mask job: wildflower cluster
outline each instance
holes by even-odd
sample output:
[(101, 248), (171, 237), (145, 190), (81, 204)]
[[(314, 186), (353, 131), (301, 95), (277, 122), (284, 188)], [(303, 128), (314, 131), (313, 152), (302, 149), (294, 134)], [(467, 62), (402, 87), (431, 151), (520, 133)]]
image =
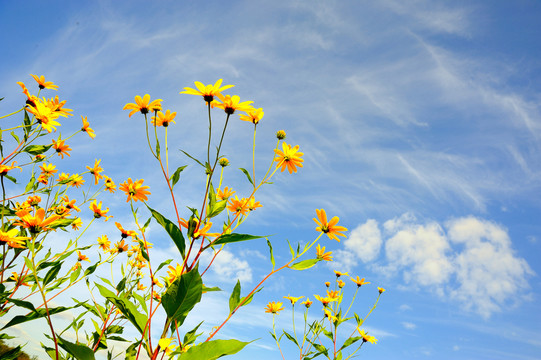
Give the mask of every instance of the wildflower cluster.
[[(377, 344), (377, 339), (362, 328), (367, 318), (377, 306), (381, 295), (386, 290), (378, 287), (378, 297), (369, 312), (362, 318), (356, 313), (348, 317), (361, 287), (370, 283), (363, 278), (355, 277), (350, 277), (348, 273), (335, 272), (334, 287), (331, 291), (331, 282), (325, 282), (325, 294), (313, 294), (316, 302), (321, 305), (319, 319), (312, 322), (308, 321), (310, 309), (315, 307), (309, 297), (302, 296), (296, 297), (288, 295), (283, 298), (290, 301), (292, 318), (293, 333), (283, 330), (279, 336), (276, 331), (275, 315), (284, 309), (281, 303), (270, 302), (264, 311), (273, 314), (273, 331), (271, 335), (275, 341), (284, 360), (281, 342), (284, 335), (298, 350), (300, 359), (311, 359), (321, 356), (331, 360), (353, 358), (366, 342)], [(295, 324), (295, 304), (302, 299), (306, 299), (300, 304), (304, 306), (304, 330), (302, 336), (298, 336)], [(344, 300), (346, 283), (343, 278), (347, 278), (357, 286), (346, 311), (342, 306)], [(343, 339), (341, 335), (348, 331), (348, 327), (343, 325), (354, 321), (354, 325), (347, 338)], [(317, 248), (318, 255), (323, 251)], [(341, 325), (344, 330), (339, 331)], [(315, 316), (310, 312), (311, 317)]]
[[(303, 165), (303, 154), (297, 145), (287, 144), (285, 131), (278, 130), (276, 147), (268, 152), (268, 166), (256, 172), (255, 149), (257, 126), (263, 119), (264, 112), (238, 96), (223, 94), (234, 85), (222, 85), (221, 79), (208, 86), (196, 81), (195, 88), (187, 87), (180, 93), (201, 96), (208, 113), (209, 130), (205, 159), (198, 159), (183, 151), (205, 177), (200, 186), (204, 197), (195, 204), (183, 204), (174, 189), (187, 165), (169, 169), (168, 128), (180, 122), (175, 111), (162, 108), (163, 99), (151, 99), (151, 95), (135, 96), (135, 102), (126, 104), (123, 109), (129, 111), (127, 118), (140, 114), (144, 122), (148, 149), (155, 159), (171, 203), (166, 216), (151, 207), (152, 193), (158, 186), (134, 175), (118, 185), (104, 170), (107, 161), (97, 159), (79, 172), (71, 174), (60, 166), (62, 160), (76, 156), (70, 146), (73, 137), (83, 132), (92, 140), (96, 135), (86, 116), (81, 116), (82, 124), (68, 137), (56, 136), (57, 129), (64, 125), (62, 119), (73, 115), (74, 110), (67, 109), (65, 99), (40, 97), (42, 90), (58, 90), (58, 86), (41, 76), (31, 75), (37, 83), (37, 92), (29, 90), (24, 83), (19, 83), (26, 98), (20, 109), (0, 118), (6, 122), (19, 114), (23, 118), (19, 125), (2, 125), (0, 148), (0, 184), (2, 188), (0, 243), (2, 250), (0, 261), (0, 311), (3, 316), (16, 307), (29, 312), (24, 316), (14, 316), (1, 330), (30, 321), (46, 321), (49, 342), (42, 347), (51, 358), (93, 358), (97, 352), (112, 359), (124, 352), (127, 359), (137, 359), (143, 355), (151, 359), (176, 358), (185, 353), (194, 358), (216, 358), (236, 353), (249, 343), (236, 340), (215, 340), (215, 336), (241, 307), (250, 303), (269, 277), (282, 270), (306, 270), (320, 261), (332, 261), (332, 256), (318, 242), (323, 234), (336, 241), (348, 229), (338, 225), (338, 216), (328, 221), (324, 210), (316, 210), (317, 237), (303, 247), (291, 248), (291, 258), (281, 265), (276, 266), (271, 242), (267, 239), (272, 267), (255, 287), (241, 295), (241, 282), (237, 282), (231, 294), (228, 313), (207, 335), (184, 326), (184, 321), (207, 291), (222, 291), (216, 286), (203, 286), (203, 279), (216, 257), (228, 244), (262, 238), (263, 236), (238, 233), (239, 228), (252, 212), (263, 206), (255, 195), (278, 172), (296, 173)], [(231, 161), (221, 153), (229, 121), (237, 113), (239, 120), (253, 124), (252, 169), (240, 169), (249, 185), (247, 189), (228, 182)], [(175, 257), (158, 264), (152, 261), (153, 244), (147, 231), (152, 221), (159, 225), (178, 251)], [(123, 223), (116, 221), (111, 231), (105, 226), (112, 226), (111, 197), (119, 197), (131, 214), (133, 221)], [(52, 300), (68, 290), (79, 292), (88, 291), (83, 302), (74, 298), (74, 303), (53, 306)], [(65, 331), (59, 331), (55, 321), (55, 314), (75, 308), (78, 315)], [(213, 130), (213, 115), (217, 112), (226, 117), (222, 128)], [(285, 309), (280, 301), (267, 305), (266, 312), (276, 314)], [(110, 340), (129, 342), (125, 351), (116, 350), (109, 345)], [(129, 341), (119, 336), (129, 326), (139, 335)], [(110, 264), (110, 276), (96, 276), (96, 270), (105, 264)], [(24, 189), (7, 183), (30, 177)], [(66, 241), (59, 245), (50, 241), (51, 233), (61, 238), (66, 234)], [(315, 258), (300, 259), (317, 244)], [(339, 290), (324, 296), (330, 304), (340, 294)], [(293, 305), (302, 298), (287, 297)], [(93, 226), (99, 234), (97, 238), (89, 231)], [(307, 299), (302, 303), (308, 308), (313, 303)], [(69, 339), (63, 334), (67, 331), (75, 336)], [(5, 138), (10, 131), (13, 139)]]

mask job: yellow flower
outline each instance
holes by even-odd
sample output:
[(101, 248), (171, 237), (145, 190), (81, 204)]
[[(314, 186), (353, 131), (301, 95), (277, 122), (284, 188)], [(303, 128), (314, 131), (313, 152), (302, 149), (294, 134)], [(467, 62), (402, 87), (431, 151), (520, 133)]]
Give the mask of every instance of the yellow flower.
[(81, 228), (83, 224), (81, 218), (76, 218), (71, 224), (72, 229), (77, 230), (79, 230), (80, 226)]
[(129, 246), (127, 245), (129, 244), (125, 244), (125, 240), (120, 240), (122, 241), (118, 241), (110, 251), (113, 254), (118, 253), (122, 253), (128, 251)]
[(315, 298), (323, 304), (323, 306), (327, 306), (330, 302), (336, 301), (339, 299), (337, 298), (331, 298), (327, 296), (328, 297), (324, 297), (324, 298), (318, 295), (314, 295)]
[(131, 230), (125, 230), (120, 223), (116, 222), (115, 223), (116, 227), (120, 230), (121, 234), (121, 238), (124, 239), (128, 237), (134, 237), (138, 234), (135, 231)]
[(289, 296), (284, 296), (284, 298), (290, 300), (291, 304), (293, 305), (299, 300), (305, 297), (303, 296), (298, 297), (294, 297), (287, 295)]
[(159, 280), (155, 277), (153, 277), (152, 280), (152, 285), (155, 285), (159, 287), (163, 287), (163, 284), (159, 282)]
[(170, 266), (169, 264), (168, 268), (168, 272), (167, 270), (168, 275), (167, 280), (169, 284), (173, 283), (175, 279), (181, 276), (183, 272), (182, 270), (182, 266), (181, 265), (177, 263), (176, 267)]
[(89, 170), (90, 174), (94, 175), (95, 183), (96, 184), (98, 184), (99, 179), (103, 178), (103, 175), (99, 174), (104, 170), (99, 165), (101, 161), (101, 159), (99, 160), (95, 159), (95, 162), (93, 167), (86, 166), (87, 169)]
[(252, 211), (258, 208), (263, 206), (257, 200), (257, 203), (253, 197), (246, 201), (243, 197), (242, 201), (246, 204), (245, 206), (249, 209), (247, 210)]
[(81, 131), (86, 132), (93, 140), (95, 137), (95, 131), (91, 128), (89, 127), (89, 123), (86, 116), (85, 117), (81, 116), (83, 124)]
[(52, 164), (48, 163), (41, 166), (40, 167), (42, 174), (48, 177), (54, 174), (55, 173), (57, 173), (56, 166)]
[(147, 287), (143, 285), (143, 284), (139, 282), (137, 286), (137, 289), (142, 291), (146, 289)]
[(325, 233), (329, 238), (340, 242), (337, 236), (347, 237), (342, 232), (348, 230), (345, 227), (336, 225), (340, 219), (337, 216), (333, 217), (330, 222), (327, 222), (327, 217), (326, 213), (324, 209), (316, 209), (316, 212), (318, 219), (314, 218), (312, 219), (319, 225), (315, 230)]
[(74, 174), (70, 176), (69, 180), (69, 184), (70, 186), (74, 186), (78, 188), (85, 182), (81, 175), (77, 174)]
[(381, 293), (385, 292), (385, 289), (380, 287), (378, 287), (379, 294), (383, 294)]
[(39, 76), (31, 74), (30, 74), (35, 80), (37, 82), (40, 89), (44, 89), (46, 88), (50, 89), (57, 90), (58, 86), (56, 84), (55, 86), (53, 82), (46, 82), (44, 76), (37, 77)]
[(221, 92), (235, 86), (233, 85), (229, 85), (221, 86), (223, 80), (219, 78), (214, 85), (210, 84), (206, 86), (200, 82), (196, 81), (195, 83), (197, 90), (187, 87), (184, 88), (184, 91), (180, 92), (180, 94), (185, 94), (198, 95), (203, 96), (204, 101), (208, 104), (214, 100), (214, 96), (221, 95)]
[(150, 194), (150, 192), (146, 190), (150, 187), (142, 185), (144, 181), (143, 179), (138, 180), (134, 183), (130, 177), (128, 180), (120, 185), (120, 189), (125, 192), (127, 196), (127, 203), (131, 200), (139, 201), (137, 200), (145, 201), (149, 199), (145, 196)]
[(53, 146), (52, 146), (58, 154), (63, 160), (64, 156), (65, 155), (69, 156), (71, 155), (67, 152), (73, 150), (67, 145), (65, 145), (64, 140), (59, 140), (61, 139), (55, 140), (53, 138), (52, 143), (53, 141)]
[(329, 252), (325, 253), (325, 247), (320, 247), (319, 243), (316, 249), (316, 258), (325, 261), (332, 261), (332, 255), (331, 257), (332, 252)]
[(78, 257), (78, 261), (86, 261), (90, 262), (89, 258), (85, 255), (83, 254), (79, 251), (77, 251)]
[(56, 98), (51, 98), (51, 99), (47, 101), (49, 107), (54, 111), (60, 116), (66, 117), (68, 116), (72, 116), (71, 112), (74, 110), (65, 108), (62, 107), (66, 104), (66, 100), (60, 102), (58, 96), (54, 97)]
[(15, 248), (25, 248), (27, 239), (30, 239), (30, 237), (20, 236), (16, 236), (20, 233), (18, 229), (13, 229), (6, 231), (0, 230), (0, 244), (6, 244), (10, 247)]
[(338, 320), (336, 316), (332, 314), (331, 309), (330, 311), (327, 307), (325, 308), (324, 309), (324, 313), (325, 317), (327, 317), (330, 321), (334, 322)]
[(50, 134), (54, 129), (56, 132), (56, 126), (60, 126), (60, 122), (54, 121), (59, 117), (59, 113), (50, 108), (47, 104), (36, 98), (34, 105), (30, 105), (27, 107), (27, 111), (33, 114), (38, 122), (42, 127), (45, 130)]
[(193, 234), (193, 238), (196, 239), (200, 237), (201, 236), (208, 237), (212, 237), (214, 238), (220, 236), (220, 233), (209, 233), (210, 229), (212, 226), (212, 222), (208, 222), (203, 225), (202, 229), (198, 223), (198, 225), (195, 230)]
[(20, 219), (20, 221), (15, 222), (14, 225), (22, 226), (28, 229), (31, 234), (37, 234), (42, 231), (48, 231), (52, 229), (47, 226), (53, 225), (52, 224), (61, 217), (55, 214), (45, 218), (46, 214), (45, 210), (43, 208), (39, 208), (33, 217), (28, 211), (22, 210), (15, 213)]
[(168, 127), (171, 122), (175, 123), (174, 119), (176, 116), (176, 112), (171, 113), (168, 109), (165, 114), (160, 111), (157, 113), (157, 117), (152, 117), (152, 124), (154, 124), (158, 126)]
[(116, 185), (113, 180), (109, 177), (104, 175), (105, 187), (106, 190), (112, 193), (114, 193), (116, 190)]
[(341, 280), (338, 280), (337, 282), (338, 286), (340, 289), (344, 287), (345, 286), (345, 282)]
[(239, 213), (243, 215), (247, 215), (248, 209), (246, 206), (245, 201), (241, 200), (240, 201), (236, 195), (235, 194), (235, 198), (230, 198), (229, 201), (227, 208), (230, 211), (235, 213)]
[(230, 115), (234, 114), (236, 110), (242, 111), (246, 111), (251, 108), (250, 104), (254, 102), (251, 101), (240, 102), (240, 97), (236, 95), (231, 96), (229, 95), (224, 96), (218, 93), (217, 96), (221, 102), (215, 100), (211, 104), (213, 108), (215, 107), (223, 109), (226, 114)]
[(365, 281), (365, 278), (359, 279), (359, 276), (357, 276), (356, 279), (350, 277), (353, 282), (357, 284), (358, 288), (359, 287), (366, 284), (370, 284), (370, 282)]
[(330, 287), (330, 282), (325, 282), (325, 285), (327, 288)]
[(266, 307), (265, 310), (266, 313), (271, 313), (275, 314), (279, 312), (280, 311), (284, 310), (283, 304), (280, 302), (276, 302), (272, 301), (274, 302), (269, 302)]
[(16, 168), (18, 168), (22, 170), (20, 167), (13, 165), (17, 162), (15, 161), (13, 161), (11, 165), (8, 165), (0, 164), (0, 176), (8, 175), (7, 174), (8, 172)]
[(304, 304), (306, 308), (310, 308), (310, 306), (311, 306), (313, 302), (308, 299), (310, 298), (308, 298), (303, 302), (300, 303), (303, 304)]
[(360, 329), (361, 328), (357, 328), (357, 330), (363, 339), (363, 343), (365, 342), (369, 342), (373, 344), (376, 344), (378, 340), (376, 338), (365, 333), (365, 331)]
[(217, 191), (216, 197), (218, 201), (222, 200), (227, 199), (233, 195), (236, 192), (232, 190), (232, 188), (225, 187), (223, 191), (219, 189)]
[(337, 278), (339, 278), (341, 276), (348, 276), (350, 275), (346, 272), (344, 273), (334, 270), (334, 272)]
[(289, 144), (283, 143), (282, 144), (283, 151), (275, 148), (276, 157), (275, 159), (278, 163), (276, 168), (281, 168), (281, 173), (287, 168), (290, 174), (293, 172), (297, 173), (297, 167), (303, 167), (302, 163), (304, 160), (300, 158), (305, 154), (298, 151), (300, 146), (296, 145), (293, 149)]
[(334, 300), (338, 300), (340, 291), (333, 291), (327, 290), (327, 297)]
[(240, 115), (240, 120), (245, 121), (251, 122), (256, 125), (257, 125), (264, 115), (262, 108), (254, 109), (256, 108), (251, 108), (246, 111), (245, 111), (247, 115)]
[(105, 217), (105, 221), (107, 221), (111, 216), (106, 216), (106, 215), (109, 211), (109, 207), (104, 210), (101, 209), (102, 205), (102, 202), (97, 203), (97, 200), (94, 200), (91, 204), (89, 208), (94, 212), (94, 217), (97, 218)]
[(107, 235), (103, 235), (99, 237), (98, 237), (97, 241), (99, 245), (99, 248), (103, 250), (104, 252), (109, 250), (111, 242), (108, 239)]
[(139, 95), (135, 96), (135, 103), (129, 103), (124, 106), (123, 110), (132, 110), (129, 115), (130, 118), (134, 113), (139, 111), (143, 114), (147, 114), (151, 111), (157, 111), (161, 110), (161, 103), (162, 99), (157, 99), (150, 102), (150, 95), (146, 94), (142, 99)]
[(170, 353), (175, 349), (175, 345), (171, 344), (172, 338), (161, 338), (158, 343), (159, 347), (163, 349), (167, 355), (168, 354)]

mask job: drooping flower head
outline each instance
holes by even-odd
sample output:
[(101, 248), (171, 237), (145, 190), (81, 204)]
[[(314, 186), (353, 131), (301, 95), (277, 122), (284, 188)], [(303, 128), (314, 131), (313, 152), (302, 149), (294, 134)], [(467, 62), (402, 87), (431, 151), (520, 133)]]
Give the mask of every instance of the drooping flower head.
[(346, 237), (347, 235), (340, 233), (348, 230), (342, 226), (337, 226), (339, 219), (337, 216), (333, 217), (328, 223), (326, 213), (324, 209), (316, 209), (317, 219), (313, 218), (317, 225), (316, 230), (324, 233), (331, 239), (333, 239), (339, 242), (338, 236)]
[(17, 161), (13, 161), (11, 165), (8, 165), (0, 164), (0, 176), (3, 176), (8, 174), (8, 172), (16, 168), (21, 169), (21, 171), (22, 171), (21, 167), (17, 166), (15, 166), (16, 162)]
[(124, 106), (123, 110), (132, 110), (129, 115), (130, 118), (135, 112), (140, 112), (144, 115), (150, 112), (154, 112), (162, 110), (161, 103), (162, 99), (157, 99), (150, 102), (150, 95), (146, 94), (142, 99), (139, 95), (135, 96), (135, 103), (128, 103)]
[(89, 123), (86, 116), (85, 117), (81, 116), (83, 124), (82, 128), (81, 129), (82, 132), (86, 132), (93, 140), (95, 137), (95, 131), (91, 128), (89, 127)]
[(316, 258), (325, 261), (332, 261), (332, 252), (329, 252), (325, 253), (325, 247), (320, 247), (319, 243), (316, 249)]
[(64, 140), (59, 140), (61, 139), (56, 140), (54, 139), (52, 140), (53, 144), (53, 148), (62, 159), (64, 158), (64, 155), (71, 156), (68, 152), (72, 150), (68, 145), (66, 145)]
[(120, 230), (121, 234), (121, 238), (124, 239), (128, 237), (134, 237), (138, 234), (135, 231), (131, 230), (125, 230), (120, 223), (116, 222), (115, 223), (116, 227)]
[(89, 208), (93, 211), (95, 219), (96, 218), (98, 218), (105, 217), (105, 221), (106, 221), (112, 216), (107, 216), (105, 215), (109, 212), (109, 208), (104, 209), (106, 210), (101, 209), (102, 205), (102, 202), (97, 203), (97, 200), (94, 200), (91, 204)]
[(353, 282), (357, 284), (358, 287), (361, 287), (363, 285), (370, 284), (370, 282), (365, 281), (365, 278), (359, 279), (359, 276), (357, 276), (355, 280), (353, 277), (350, 277)]
[(85, 166), (94, 177), (95, 181), (95, 184), (98, 184), (99, 179), (103, 178), (103, 175), (99, 174), (104, 170), (99, 165), (101, 161), (101, 159), (99, 160), (95, 159), (95, 162), (93, 167)]
[(357, 328), (357, 330), (363, 339), (363, 343), (365, 342), (369, 342), (373, 344), (376, 344), (378, 340), (374, 337), (373, 336), (369, 336), (365, 331), (360, 329), (361, 328)]
[(147, 196), (151, 193), (146, 190), (150, 188), (147, 186), (143, 186), (144, 179), (141, 179), (134, 182), (129, 178), (128, 180), (120, 185), (120, 189), (126, 193), (127, 197), (127, 203), (131, 200), (139, 201), (138, 200), (144, 201), (148, 200)]
[(240, 120), (245, 121), (251, 122), (256, 125), (260, 122), (264, 115), (262, 108), (254, 109), (256, 108), (251, 108), (246, 111), (246, 115), (240, 115)]
[(281, 173), (287, 168), (290, 174), (293, 172), (297, 173), (297, 167), (303, 167), (304, 159), (301, 158), (304, 154), (298, 151), (299, 150), (299, 146), (292, 147), (284, 142), (282, 145), (283, 150), (275, 149), (276, 156), (275, 161), (279, 162), (276, 167), (281, 168)]
[(223, 80), (219, 78), (214, 85), (210, 84), (205, 86), (203, 83), (196, 81), (195, 83), (197, 90), (192, 88), (186, 87), (184, 89), (180, 94), (185, 94), (198, 95), (203, 96), (204, 101), (208, 104), (212, 102), (215, 96), (219, 94), (221, 95), (221, 92), (235, 86), (233, 85), (227, 85), (221, 86)]

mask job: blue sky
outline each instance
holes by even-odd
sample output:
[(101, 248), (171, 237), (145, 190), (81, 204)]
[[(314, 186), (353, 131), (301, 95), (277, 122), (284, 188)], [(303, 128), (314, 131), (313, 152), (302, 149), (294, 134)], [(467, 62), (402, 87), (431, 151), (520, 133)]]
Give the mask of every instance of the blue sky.
[[(0, 58), (0, 113), (15, 111), (24, 98), (16, 82), (33, 83), (28, 74), (40, 74), (61, 87), (58, 93), (77, 114), (58, 129), (67, 134), (80, 126), (79, 115), (87, 116), (98, 137), (92, 141), (72, 143), (73, 154), (65, 166), (81, 167), (101, 158), (105, 172), (119, 183), (128, 177), (145, 179), (152, 187), (151, 206), (165, 211), (169, 205), (157, 169), (144, 148), (145, 139), (141, 119), (121, 109), (138, 94), (164, 99), (164, 107), (178, 112), (176, 124), (169, 129), (172, 166), (189, 165), (177, 189), (185, 207), (197, 202), (199, 171), (178, 149), (202, 155), (201, 138), (206, 138), (207, 124), (201, 99), (178, 93), (195, 82), (213, 83), (220, 78), (236, 87), (228, 91), (263, 108), (266, 114), (258, 128), (257, 160), (267, 163), (277, 130), (286, 129), (289, 143), (299, 146), (305, 154), (304, 168), (296, 174), (276, 176), (274, 185), (262, 189), (258, 199), (264, 206), (247, 219), (242, 232), (271, 235), (278, 262), (288, 257), (285, 239), (306, 242), (314, 237), (315, 208), (323, 208), (351, 230), (341, 243), (322, 240), (335, 257), (329, 267), (321, 263), (308, 273), (283, 273), (268, 282), (257, 298), (224, 329), (223, 336), (259, 340), (232, 359), (279, 359), (268, 332), (272, 319), (262, 311), (268, 301), (320, 292), (334, 269), (365, 277), (372, 282), (361, 294), (356, 310), (363, 314), (370, 306), (378, 285), (388, 290), (366, 325), (380, 341), (374, 346), (363, 346), (362, 356), (378, 359), (541, 359), (540, 285), (541, 223), (541, 42), (541, 3), (534, 1), (357, 1), (230, 1), (185, 2), (163, 1), (30, 2), (0, 2), (0, 28), (4, 50)], [(224, 294), (213, 294), (199, 311), (221, 318), (236, 277), (249, 289), (268, 271), (267, 248), (263, 242), (233, 246), (218, 258), (218, 270), (209, 274), (209, 281), (223, 284)], [(234, 118), (222, 151), (233, 163), (226, 178), (242, 192), (243, 176), (236, 168), (250, 166), (252, 127)], [(129, 223), (121, 195), (108, 200), (117, 221)], [(156, 257), (167, 256), (169, 245), (156, 229)], [(278, 325), (289, 326), (287, 313)], [(22, 339), (30, 330), (20, 329)]]

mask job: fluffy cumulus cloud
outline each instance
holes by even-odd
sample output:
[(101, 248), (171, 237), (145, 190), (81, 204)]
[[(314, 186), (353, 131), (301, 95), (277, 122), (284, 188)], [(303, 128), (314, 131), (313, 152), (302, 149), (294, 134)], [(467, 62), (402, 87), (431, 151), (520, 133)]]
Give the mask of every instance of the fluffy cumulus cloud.
[[(219, 281), (230, 282), (236, 282), (238, 278), (242, 282), (248, 282), (252, 281), (252, 270), (248, 262), (237, 257), (232, 253), (226, 250), (222, 250), (213, 261), (212, 264), (211, 270), (214, 276), (218, 277)], [(212, 256), (210, 253), (205, 252), (202, 256), (202, 261), (206, 263), (210, 261)]]
[[(499, 224), (470, 216), (447, 221), (443, 226), (433, 221), (421, 223), (409, 212), (399, 217), (386, 221), (383, 225), (383, 236), (379, 224), (374, 220), (369, 220), (352, 231), (349, 238), (344, 242), (345, 249), (334, 253), (337, 262), (351, 270), (359, 260), (372, 263), (374, 267), (390, 275), (400, 274), (406, 284), (429, 288), (440, 296), (456, 301), (468, 310), (477, 312), (484, 317), (488, 317), (493, 313), (499, 311), (513, 300), (521, 298), (517, 294), (528, 289), (527, 276), (534, 274), (526, 261), (515, 254), (507, 230)], [(384, 251), (384, 259), (377, 259), (382, 247)]]

